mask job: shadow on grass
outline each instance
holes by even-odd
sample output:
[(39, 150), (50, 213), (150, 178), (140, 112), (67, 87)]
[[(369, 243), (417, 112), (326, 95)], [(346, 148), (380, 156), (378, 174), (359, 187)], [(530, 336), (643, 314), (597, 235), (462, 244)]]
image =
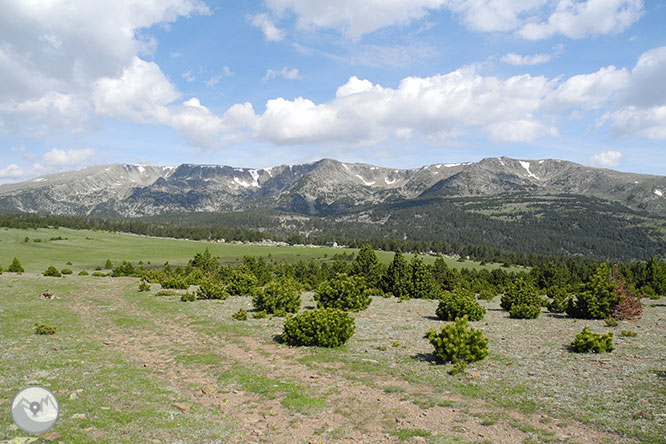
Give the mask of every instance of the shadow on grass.
[(277, 334), (272, 336), (273, 341), (280, 344), (286, 344), (286, 343), (283, 339), (281, 335), (282, 334)]
[(440, 321), (441, 319), (439, 317), (431, 315), (427, 315), (429, 316), (424, 316), (424, 318), (429, 320)]
[(666, 371), (662, 370), (655, 370), (654, 373), (657, 377), (657, 378), (662, 380), (666, 380)]
[(431, 363), (436, 365), (437, 361), (433, 353), (418, 353), (409, 357), (415, 361)]

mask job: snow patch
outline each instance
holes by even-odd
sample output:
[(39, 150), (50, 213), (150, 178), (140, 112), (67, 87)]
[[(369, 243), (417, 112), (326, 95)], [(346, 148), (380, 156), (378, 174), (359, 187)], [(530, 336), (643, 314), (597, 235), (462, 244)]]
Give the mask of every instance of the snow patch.
[(378, 167), (371, 167), (370, 170), (374, 170), (378, 169)]
[(544, 163), (544, 160), (541, 160), (537, 163), (542, 164)]
[(244, 172), (244, 169), (242, 168), (234, 168), (234, 170), (240, 172)]
[(359, 175), (354, 175), (358, 178), (367, 186), (371, 186), (375, 184), (377, 182), (369, 182), (364, 179)]
[(272, 171), (272, 166), (271, 168), (267, 168), (262, 170), (268, 173), (270, 177), (274, 177), (272, 175), (271, 169)]
[(656, 195), (662, 197), (664, 194), (664, 192), (658, 189), (657, 188), (654, 192)]
[(448, 168), (456, 167), (462, 165), (459, 163), (447, 163), (449, 164), (444, 164), (445, 167)]
[(349, 170), (349, 168), (345, 163), (341, 163), (342, 166), (347, 170)]
[(540, 179), (530, 171), (530, 162), (523, 161), (519, 161), (519, 162), (524, 169), (525, 169), (528, 175), (528, 177), (532, 177), (538, 180)]
[(393, 184), (398, 180), (394, 178), (392, 179), (390, 179), (387, 177), (384, 178), (385, 183), (389, 185)]
[(634, 184), (639, 184), (639, 181), (634, 181)]
[(506, 167), (505, 163), (500, 159), (499, 161), (502, 166)]
[(439, 169), (443, 166), (441, 164), (437, 164), (436, 166), (435, 164), (435, 168)]
[(44, 178), (38, 178), (32, 181), (33, 182), (39, 182), (46, 181), (46, 179)]
[(260, 187), (259, 183), (258, 182), (259, 174), (257, 170), (249, 170), (249, 172), (251, 175), (253, 179), (253, 181), (251, 185), (254, 187)]
[(146, 171), (144, 167), (145, 166), (140, 165), (136, 165), (139, 172), (142, 174)]
[(236, 177), (234, 177), (234, 182), (237, 184), (246, 188), (251, 186), (251, 184), (247, 182)]
[(163, 166), (162, 169), (165, 170), (173, 170), (177, 167), (175, 166)]

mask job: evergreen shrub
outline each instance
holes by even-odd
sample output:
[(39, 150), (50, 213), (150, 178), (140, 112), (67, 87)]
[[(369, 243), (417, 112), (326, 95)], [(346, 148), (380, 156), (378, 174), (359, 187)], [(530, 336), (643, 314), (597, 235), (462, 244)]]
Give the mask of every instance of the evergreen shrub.
[(439, 333), (432, 329), (426, 333), (425, 337), (429, 340), (434, 349), (434, 356), (439, 363), (445, 363), (449, 362), (458, 365), (458, 370), (464, 370), (466, 364), (480, 360), (486, 357), (488, 353), (487, 347), (488, 339), (484, 337), (481, 330), (470, 327), (468, 321), (467, 317), (462, 317), (442, 327)]
[(293, 279), (288, 278), (270, 281), (264, 288), (257, 289), (253, 298), (253, 304), (256, 309), (260, 311), (264, 311), (270, 314), (280, 315), (288, 313), (295, 313), (300, 309), (301, 303), (301, 291), (300, 284)]
[(60, 277), (62, 276), (60, 272), (52, 265), (51, 264), (43, 273), (44, 276), (53, 277)]
[(615, 349), (612, 343), (613, 332), (602, 335), (592, 333), (587, 326), (583, 328), (581, 333), (577, 334), (574, 341), (571, 345), (571, 351), (578, 353), (596, 353), (611, 352)]
[(345, 274), (338, 274), (331, 280), (322, 282), (316, 289), (314, 296), (318, 308), (336, 308), (347, 311), (361, 311), (366, 309), (372, 301), (371, 297), (364, 278), (357, 276), (348, 276)]
[(461, 318), (466, 315), (470, 321), (480, 321), (485, 315), (486, 309), (479, 304), (471, 291), (463, 289), (456, 289), (449, 292), (443, 292), (438, 306), (436, 310), (436, 315), (441, 319), (445, 321), (453, 321), (458, 318)]
[(323, 347), (337, 347), (342, 345), (354, 334), (355, 328), (354, 318), (342, 310), (329, 308), (319, 308), (294, 316), (289, 316), (285, 321), (281, 338), (290, 345), (318, 346)]

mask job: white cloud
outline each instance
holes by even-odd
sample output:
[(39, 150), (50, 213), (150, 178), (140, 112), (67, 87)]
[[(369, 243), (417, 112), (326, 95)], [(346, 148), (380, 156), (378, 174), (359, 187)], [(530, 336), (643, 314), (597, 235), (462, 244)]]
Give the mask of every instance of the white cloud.
[(283, 40), (285, 36), (285, 32), (281, 29), (277, 28), (275, 24), (268, 14), (263, 13), (248, 17), (251, 24), (255, 27), (260, 29), (263, 33), (266, 40), (274, 42)]
[(4, 168), (0, 168), (0, 179), (14, 179), (23, 177), (28, 176), (26, 172), (16, 164), (11, 164)]
[(189, 83), (193, 82), (193, 81), (197, 78), (193, 75), (191, 70), (189, 70), (185, 72), (180, 76), (182, 77)]
[(156, 45), (154, 38), (143, 35), (141, 31), (155, 24), (174, 22), (180, 17), (196, 14), (209, 14), (209, 10), (201, 0), (166, 0), (158, 2), (138, 2), (134, 0), (90, 0), (71, 8), (58, 1), (38, 1), (8, 0), (3, 3), (3, 11), (0, 15), (0, 85), (0, 119), (5, 132), (33, 134), (54, 127), (81, 130), (91, 116), (92, 91), (98, 78), (115, 78), (132, 65), (137, 55), (153, 53)]
[(622, 103), (639, 106), (651, 106), (666, 105), (666, 70), (666, 46), (662, 46), (648, 51), (642, 54), (631, 73), (632, 80), (631, 84), (621, 97)]
[(274, 78), (281, 77), (288, 80), (298, 80), (302, 78), (297, 68), (290, 69), (286, 67), (284, 67), (278, 71), (270, 69), (267, 70), (266, 75), (262, 79), (263, 83), (267, 81)]
[(515, 53), (508, 53), (501, 57), (501, 61), (508, 64), (521, 66), (524, 65), (534, 65), (547, 63), (551, 61), (553, 57), (551, 54), (520, 55)]
[(153, 62), (147, 62), (135, 57), (131, 65), (123, 71), (119, 78), (100, 78), (95, 84), (93, 94), (95, 109), (98, 114), (125, 119), (140, 123), (165, 122), (169, 120), (169, 111), (165, 106), (179, 98), (180, 94), (164, 75), (157, 64)]
[(645, 107), (628, 106), (613, 112), (608, 113), (600, 119), (600, 125), (609, 121), (614, 134), (620, 137), (638, 137), (659, 140), (666, 140), (666, 105), (663, 106)]
[(297, 17), (297, 26), (306, 29), (327, 28), (339, 30), (353, 39), (358, 39), (363, 35), (387, 26), (396, 25), (403, 25), (424, 17), (428, 11), (441, 8), (446, 0), (366, 0), (362, 2), (355, 0), (322, 0), (318, 1), (304, 0), (266, 0), (266, 7), (277, 17), (283, 17), (290, 13)]
[(93, 157), (95, 153), (94, 149), (89, 148), (87, 149), (76, 149), (62, 150), (55, 148), (41, 156), (43, 161), (47, 167), (60, 167), (77, 165), (83, 163)]
[(525, 38), (533, 40), (549, 38), (556, 34), (562, 34), (570, 38), (577, 39), (594, 35), (604, 35), (622, 32), (639, 19), (643, 13), (643, 0), (588, 0), (580, 2), (571, 0), (559, 0), (555, 11), (548, 17), (547, 21), (528, 23), (519, 30), (519, 35)]
[(611, 168), (615, 167), (619, 165), (622, 154), (621, 152), (612, 150), (596, 154), (593, 156), (592, 163), (596, 166), (607, 168)]
[[(357, 41), (364, 35), (388, 26), (405, 25), (426, 16), (432, 11), (447, 9), (457, 15), (466, 27), (481, 32), (517, 32), (522, 37), (530, 39), (543, 39), (559, 34), (574, 38), (622, 32), (639, 19), (643, 12), (643, 0), (410, 0), (368, 0), (361, 2), (354, 0), (266, 0), (266, 5), (274, 18), (283, 19), (291, 15), (295, 16), (297, 26), (304, 29), (316, 29), (321, 28), (334, 29)], [(267, 20), (269, 25), (275, 27), (274, 23), (267, 15), (261, 14), (261, 20)]]
[(219, 74), (211, 78), (206, 82), (206, 86), (210, 87), (214, 87), (216, 85), (220, 82), (222, 78), (227, 77), (232, 77), (234, 74), (230, 69), (228, 66), (224, 66), (222, 73)]
[(560, 111), (565, 109), (579, 106), (587, 110), (598, 109), (605, 105), (613, 95), (625, 88), (630, 82), (630, 73), (625, 69), (618, 69), (613, 66), (605, 67), (594, 73), (577, 75), (571, 77), (557, 87), (555, 91), (548, 96), (546, 106), (554, 111)]

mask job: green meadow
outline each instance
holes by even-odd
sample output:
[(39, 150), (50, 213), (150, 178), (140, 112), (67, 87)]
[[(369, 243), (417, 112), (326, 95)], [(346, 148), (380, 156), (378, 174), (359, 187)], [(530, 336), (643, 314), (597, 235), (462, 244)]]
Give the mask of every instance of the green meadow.
[[(0, 229), (0, 265), (6, 268), (14, 257), (18, 257), (27, 272), (43, 272), (50, 264), (61, 270), (69, 261), (74, 272), (82, 270), (92, 270), (98, 266), (103, 266), (108, 258), (114, 265), (124, 260), (136, 263), (140, 261), (147, 265), (160, 266), (167, 262), (173, 265), (184, 265), (196, 254), (207, 248), (223, 262), (239, 262), (243, 256), (269, 256), (276, 261), (296, 262), (300, 260), (308, 261), (312, 259), (329, 260), (336, 254), (356, 254), (357, 249), (324, 247), (306, 247), (224, 243), (146, 237), (123, 233), (113, 233), (98, 231), (64, 229)], [(460, 262), (447, 258), (448, 265), (457, 268), (499, 268), (500, 264), (481, 265), (477, 262), (470, 261)], [(385, 264), (389, 263), (393, 256), (392, 252), (377, 251), (378, 259)], [(425, 256), (426, 263), (432, 263), (435, 258), (431, 256)], [(515, 271), (520, 268), (508, 268)]]

